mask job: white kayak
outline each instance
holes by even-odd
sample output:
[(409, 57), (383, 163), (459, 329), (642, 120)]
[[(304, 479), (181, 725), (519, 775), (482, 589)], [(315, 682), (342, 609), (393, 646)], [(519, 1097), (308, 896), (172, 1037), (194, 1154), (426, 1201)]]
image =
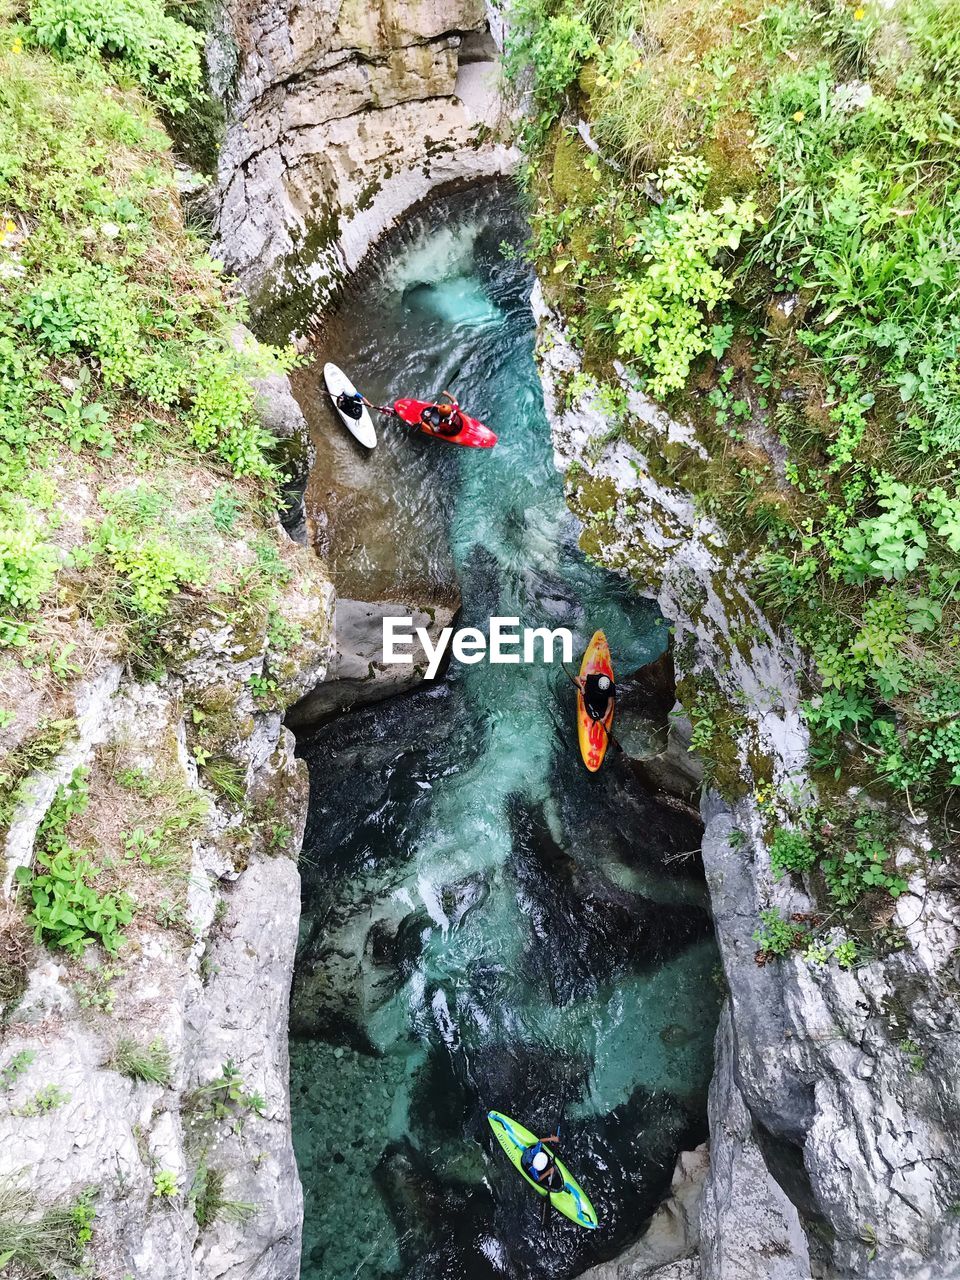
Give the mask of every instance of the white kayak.
[(363, 445), (371, 449), (377, 445), (377, 437), (369, 411), (364, 406), (360, 418), (353, 418), (337, 406), (337, 397), (344, 393), (351, 395), (356, 394), (356, 388), (344, 372), (332, 362), (327, 362), (324, 367), (324, 380), (338, 415), (352, 435)]

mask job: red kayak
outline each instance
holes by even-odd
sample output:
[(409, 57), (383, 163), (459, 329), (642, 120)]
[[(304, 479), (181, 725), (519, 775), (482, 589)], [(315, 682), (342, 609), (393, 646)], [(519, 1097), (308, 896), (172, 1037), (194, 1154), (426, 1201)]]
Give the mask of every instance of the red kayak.
[(482, 423), (457, 409), (462, 425), (460, 430), (454, 435), (447, 435), (421, 421), (422, 411), (431, 406), (431, 402), (424, 402), (412, 399), (400, 399), (394, 402), (394, 411), (403, 421), (430, 436), (451, 443), (476, 448), (489, 448), (496, 444), (498, 436)]

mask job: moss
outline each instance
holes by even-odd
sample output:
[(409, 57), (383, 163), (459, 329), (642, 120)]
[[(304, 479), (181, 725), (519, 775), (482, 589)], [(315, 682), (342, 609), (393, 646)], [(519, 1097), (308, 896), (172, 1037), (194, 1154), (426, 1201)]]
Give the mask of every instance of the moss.
[(374, 200), (382, 189), (382, 185), (379, 181), (375, 180), (366, 185), (358, 195), (355, 208), (359, 211), (364, 211), (368, 209), (372, 206)]
[(21, 786), (30, 774), (45, 767), (53, 761), (76, 731), (76, 721), (72, 718), (43, 720), (38, 724), (36, 732), (22, 742), (4, 758), (0, 772), (0, 830), (5, 830), (13, 818), (20, 796)]
[(572, 135), (558, 128), (554, 132), (555, 139), (549, 181), (551, 195), (558, 206), (571, 206), (580, 207), (592, 204), (596, 195), (596, 182), (584, 162), (591, 154), (578, 135)]
[(705, 777), (713, 787), (730, 801), (748, 795), (750, 788), (744, 776), (744, 763), (741, 752), (741, 740), (748, 727), (742, 709), (734, 704), (722, 691), (714, 678), (707, 673), (686, 673), (676, 684), (677, 697), (694, 727), (694, 741), (703, 764)]
[[(251, 310), (254, 328), (261, 341), (284, 342), (323, 306), (329, 302), (339, 286), (339, 278), (335, 275), (333, 249), (339, 238), (340, 217), (346, 220), (348, 213), (321, 206), (314, 210), (306, 231), (296, 240), (292, 249), (272, 272), (270, 282), (251, 298)], [(328, 259), (330, 264), (327, 272), (321, 268)]]
[(588, 516), (601, 513), (615, 507), (618, 495), (616, 486), (613, 480), (607, 477), (593, 477), (580, 484), (577, 499), (577, 504), (580, 514)]

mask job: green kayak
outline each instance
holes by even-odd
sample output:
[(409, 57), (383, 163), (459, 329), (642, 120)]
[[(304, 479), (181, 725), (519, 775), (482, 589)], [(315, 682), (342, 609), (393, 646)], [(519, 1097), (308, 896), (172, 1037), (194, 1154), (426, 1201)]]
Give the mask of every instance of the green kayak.
[(511, 1162), (522, 1176), (541, 1197), (549, 1194), (552, 1206), (573, 1222), (588, 1229), (596, 1229), (599, 1225), (596, 1214), (588, 1197), (560, 1160), (556, 1159), (556, 1165), (563, 1178), (563, 1190), (549, 1193), (526, 1174), (521, 1165), (521, 1157), (524, 1150), (538, 1141), (538, 1137), (516, 1121), (496, 1111), (490, 1111), (487, 1116), (492, 1129)]

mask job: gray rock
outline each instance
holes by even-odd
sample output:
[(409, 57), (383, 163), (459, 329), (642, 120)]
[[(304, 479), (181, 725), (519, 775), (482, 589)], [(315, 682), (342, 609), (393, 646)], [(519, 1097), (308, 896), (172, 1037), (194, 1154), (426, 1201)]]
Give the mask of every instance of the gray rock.
[(696, 1253), (700, 1238), (700, 1201), (710, 1165), (709, 1153), (705, 1144), (693, 1151), (681, 1152), (673, 1175), (670, 1194), (654, 1215), (640, 1240), (614, 1261), (602, 1264), (583, 1273), (584, 1280), (700, 1280), (700, 1264)]
[(336, 712), (377, 701), (414, 687), (422, 681), (428, 659), (419, 641), (413, 642), (411, 664), (388, 664), (383, 662), (383, 617), (407, 616), (413, 618), (413, 627), (426, 627), (434, 645), (443, 628), (450, 624), (456, 612), (455, 606), (434, 605), (426, 612), (415, 605), (390, 602), (372, 602), (338, 598), (336, 605), (335, 619), (336, 649), (326, 679), (287, 711), (287, 722), (295, 729), (305, 728)]
[[(96, 1224), (89, 1262), (95, 1274), (149, 1280), (295, 1280), (299, 1269), (301, 1199), (289, 1123), (287, 1013), (298, 921), (299, 877), (294, 861), (250, 838), (238, 847), (239, 817), (211, 804), (208, 818), (199, 818), (183, 878), (187, 892), (179, 925), (158, 928), (156, 908), (134, 915), (119, 962), (104, 954), (79, 960), (37, 949), (24, 993), (3, 1026), (3, 1065), (20, 1052), (34, 1055), (0, 1106), (0, 1179), (15, 1179), (40, 1207), (69, 1205), (91, 1188), (96, 1192)], [(204, 633), (194, 636), (161, 683), (142, 683), (112, 663), (93, 673), (76, 693), (77, 730), (43, 774), (27, 780), (26, 800), (12, 836), (20, 863), (31, 861), (36, 831), (59, 785), (79, 766), (90, 767), (90, 786), (107, 786), (117, 759), (190, 792), (200, 786), (195, 764), (186, 751), (185, 711), (212, 685), (243, 705), (250, 660), (237, 657), (229, 637)], [(293, 756), (293, 740), (276, 713), (255, 714), (252, 732), (231, 742), (231, 751), (246, 768), (247, 797), (255, 814), (269, 795), (272, 819), (289, 833), (288, 844), (299, 849), (306, 813), (305, 766)], [(114, 1067), (112, 1055), (122, 1037), (143, 1045), (161, 1039), (169, 1054), (172, 1075), (167, 1086), (131, 1079)], [(200, 1230), (189, 1193), (204, 1166), (223, 1179), (223, 1198), (252, 1206), (243, 1219), (217, 1218)], [(207, 1091), (228, 1069), (263, 1103), (231, 1105), (223, 1118), (212, 1115)], [(322, 677), (328, 651), (327, 629), (322, 624), (298, 643), (301, 671)], [(313, 592), (313, 565), (303, 567), (309, 598), (295, 584), (286, 589), (287, 612), (307, 619), (326, 606)], [(160, 1198), (153, 1183), (159, 1170), (175, 1179), (176, 1195)], [(159, 893), (161, 884), (149, 876), (133, 882), (137, 894)], [(107, 842), (97, 850), (104, 863), (119, 851)], [(114, 842), (126, 820), (122, 812), (111, 828)]]
[[(321, 308), (379, 237), (405, 212), (439, 186), (510, 172), (518, 158), (496, 129), (502, 114), (496, 65), (491, 60), (483, 0), (395, 0), (376, 10), (322, 0), (303, 5), (292, 0), (249, 0), (233, 12), (236, 32), (231, 42), (222, 35), (207, 48), (213, 83), (233, 84), (226, 135), (218, 166), (217, 251), (264, 311), (279, 303), (287, 331)], [(235, 70), (223, 51), (243, 49)]]
[(700, 1204), (700, 1231), (703, 1280), (807, 1280), (811, 1273), (806, 1239), (796, 1209), (769, 1171), (753, 1135), (753, 1122), (735, 1078), (732, 1018), (725, 1008), (717, 1035), (715, 1074), (710, 1088), (709, 1111), (711, 1134), (710, 1168)]

